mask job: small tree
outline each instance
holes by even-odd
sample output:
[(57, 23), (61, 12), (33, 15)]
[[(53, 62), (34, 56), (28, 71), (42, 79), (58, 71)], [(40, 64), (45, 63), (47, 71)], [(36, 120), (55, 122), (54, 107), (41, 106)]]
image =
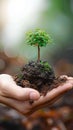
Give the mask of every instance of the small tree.
[(52, 43), (50, 42), (52, 41), (50, 37), (45, 31), (38, 29), (35, 30), (30, 32), (27, 32), (26, 35), (26, 43), (30, 44), (31, 45), (37, 46), (38, 48), (38, 62), (40, 62), (40, 47), (45, 47), (48, 43)]

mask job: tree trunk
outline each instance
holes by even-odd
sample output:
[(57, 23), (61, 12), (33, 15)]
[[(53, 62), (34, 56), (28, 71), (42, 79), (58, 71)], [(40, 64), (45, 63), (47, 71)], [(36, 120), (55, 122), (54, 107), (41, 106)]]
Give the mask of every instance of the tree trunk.
[(38, 44), (38, 62), (40, 62), (40, 48)]

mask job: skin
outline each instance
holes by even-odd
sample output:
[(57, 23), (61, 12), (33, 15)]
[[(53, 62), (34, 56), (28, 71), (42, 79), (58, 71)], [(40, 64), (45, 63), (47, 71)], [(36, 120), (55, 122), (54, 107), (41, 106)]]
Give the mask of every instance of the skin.
[[(67, 79), (67, 80), (63, 85), (59, 86), (58, 87), (53, 89), (49, 92), (45, 95), (47, 96), (40, 96), (39, 92), (36, 91), (36, 90), (29, 88), (22, 88), (19, 86), (17, 86), (13, 79), (10, 75), (5, 74), (1, 74), (0, 77), (0, 103), (2, 103), (16, 110), (26, 116), (28, 116), (37, 110), (45, 107), (48, 106), (52, 105), (52, 104), (65, 94), (65, 93), (73, 88), (73, 77), (69, 77), (64, 75), (65, 76), (61, 76), (61, 78), (66, 77)], [(31, 104), (30, 105), (29, 101), (32, 100), (35, 102)]]

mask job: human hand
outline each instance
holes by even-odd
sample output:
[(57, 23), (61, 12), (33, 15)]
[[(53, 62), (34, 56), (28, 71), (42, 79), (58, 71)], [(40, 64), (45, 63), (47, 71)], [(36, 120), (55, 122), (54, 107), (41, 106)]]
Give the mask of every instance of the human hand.
[[(4, 88), (4, 90), (1, 90), (4, 92), (0, 92), (0, 98), (1, 102), (15, 109), (24, 115), (27, 116), (31, 114), (35, 111), (41, 108), (52, 105), (52, 104), (62, 96), (65, 94), (63, 93), (65, 93), (71, 89), (72, 89), (73, 85), (73, 78), (71, 77), (64, 76), (68, 79), (67, 80), (63, 85), (59, 86), (58, 87), (53, 89), (46, 94), (46, 96), (39, 96), (39, 93), (36, 94), (38, 95), (37, 98), (39, 100), (34, 101), (31, 105), (29, 102), (30, 99), (29, 96), (25, 96), (30, 94), (28, 94), (29, 92), (29, 88), (22, 88), (21, 87), (22, 91), (21, 93), (20, 87), (16, 85), (17, 84), (13, 81), (12, 77), (9, 76), (9, 80), (8, 83), (7, 82), (6, 80), (6, 84), (6, 86), (8, 86), (7, 83), (8, 85), (10, 80), (10, 82), (11, 82), (8, 88), (10, 90), (6, 90), (5, 88), (7, 88), (5, 87)], [(7, 79), (7, 77), (5, 74), (4, 78), (5, 80), (5, 75)], [(26, 93), (27, 89), (28, 91), (26, 95)], [(9, 91), (13, 90), (12, 91), (12, 92)], [(3, 85), (4, 87), (5, 85)], [(13, 95), (12, 93), (13, 91)], [(3, 81), (3, 78), (2, 79)], [(8, 93), (9, 92), (11, 93)]]
[(17, 86), (15, 82), (11, 76), (6, 74), (1, 74), (0, 77), (0, 103), (3, 103), (7, 105), (13, 107), (11, 108), (17, 109), (18, 105), (17, 106), (17, 107), (14, 105), (21, 102), (22, 103), (20, 107), (22, 107), (23, 102), (25, 101), (34, 100), (32, 101), (38, 100), (40, 96), (39, 92), (31, 88), (23, 88), (19, 86)]

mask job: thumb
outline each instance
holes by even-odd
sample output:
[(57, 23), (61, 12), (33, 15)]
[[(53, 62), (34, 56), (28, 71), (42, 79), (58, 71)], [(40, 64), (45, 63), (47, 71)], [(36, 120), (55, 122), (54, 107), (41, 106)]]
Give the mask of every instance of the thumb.
[(8, 97), (19, 100), (25, 100), (23, 101), (28, 100), (38, 100), (40, 97), (40, 95), (38, 91), (31, 88), (20, 88), (22, 87), (15, 85), (17, 84), (12, 84), (9, 88), (8, 86), (6, 90), (6, 86), (2, 94), (2, 96)]
[(31, 88), (22, 88), (19, 86), (16, 85), (12, 88), (14, 88), (13, 91), (12, 93), (11, 91), (12, 97), (13, 97), (18, 100), (38, 100), (40, 97), (40, 95), (38, 91)]
[(9, 97), (19, 100), (35, 100), (39, 99), (40, 95), (39, 92), (31, 88), (22, 88), (19, 86), (17, 86), (15, 82), (11, 76), (6, 74), (2, 74), (1, 76), (0, 74), (0, 78), (1, 90), (2, 90), (1, 95), (5, 97)]

